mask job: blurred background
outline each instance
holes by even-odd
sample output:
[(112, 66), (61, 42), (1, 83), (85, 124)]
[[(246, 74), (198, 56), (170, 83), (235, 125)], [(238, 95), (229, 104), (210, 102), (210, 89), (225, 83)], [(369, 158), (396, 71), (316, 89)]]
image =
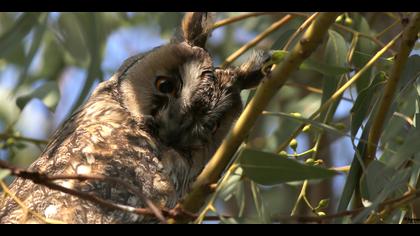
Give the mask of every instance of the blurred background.
[[(9, 161), (15, 165), (26, 167), (36, 159), (44, 146), (44, 142), (89, 95), (98, 83), (110, 78), (126, 58), (168, 42), (182, 18), (183, 13), (62, 13), (52, 12), (48, 13), (0, 13), (0, 159)], [(345, 57), (352, 45), (353, 36), (352, 29), (370, 35), (376, 35), (396, 21), (398, 14), (376, 13), (349, 13), (336, 23), (344, 27), (333, 28), (328, 41), (311, 57), (316, 62), (323, 62), (349, 68), (360, 66), (380, 47), (371, 40), (363, 38), (357, 43), (355, 58), (360, 61), (349, 64)], [(301, 153), (311, 149), (317, 139), (318, 149), (316, 155), (328, 167), (342, 167), (350, 164), (355, 154), (354, 150), (363, 129), (350, 130), (351, 113), (356, 97), (369, 83), (369, 79), (345, 93), (327, 123), (347, 136), (325, 131), (319, 141), (317, 133), (306, 132), (298, 136), (296, 152)], [(235, 220), (249, 222), (265, 222), (261, 217), (251, 217), (258, 213), (258, 204), (262, 204), (273, 213), (290, 214), (301, 188), (302, 182), (283, 184), (272, 186), (258, 186), (259, 198), (251, 197), (256, 187), (244, 179), (220, 195), (215, 205), (218, 212), (246, 215)], [(342, 75), (309, 69), (299, 71), (272, 101), (267, 109), (274, 112), (297, 113), (306, 118), (316, 110), (325, 98), (321, 92), (333, 88), (325, 86), (335, 79)], [(220, 65), (230, 55), (287, 13), (272, 13), (250, 18), (218, 28), (213, 32), (208, 44), (208, 51), (215, 57), (215, 65)], [(260, 150), (274, 151), (300, 123), (295, 120), (272, 116), (262, 116), (249, 138), (249, 145)], [(307, 192), (309, 201), (315, 206), (323, 199), (329, 199), (330, 204), (324, 208), (326, 212), (335, 211), (346, 177), (345, 173), (330, 179), (310, 182)], [(290, 37), (311, 13), (294, 13), (292, 19), (258, 44), (257, 48), (270, 49), (282, 49)], [(388, 42), (402, 27), (395, 25), (380, 37), (381, 42)], [(239, 15), (245, 13), (215, 13), (215, 21)], [(407, 73), (418, 76), (419, 68), (413, 65)], [(232, 64), (239, 64), (249, 55), (249, 50)], [(303, 214), (311, 211), (302, 204), (298, 210)], [(412, 54), (419, 54), (418, 44)], [(371, 71), (371, 77), (376, 76), (377, 71)], [(357, 139), (349, 138), (352, 131)], [(249, 91), (243, 94), (245, 102)], [(289, 155), (295, 151), (288, 148)], [(235, 219), (224, 219), (229, 223)], [(409, 109), (409, 116), (415, 112)], [(393, 55), (388, 52), (387, 59)]]

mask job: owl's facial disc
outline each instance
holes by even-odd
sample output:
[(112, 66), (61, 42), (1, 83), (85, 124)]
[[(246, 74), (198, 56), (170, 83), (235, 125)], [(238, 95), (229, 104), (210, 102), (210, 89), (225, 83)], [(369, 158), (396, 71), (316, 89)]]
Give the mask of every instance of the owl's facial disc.
[(177, 69), (170, 72), (161, 72), (155, 79), (155, 92), (153, 96), (153, 108), (151, 114), (153, 117), (158, 136), (164, 144), (180, 151), (205, 149), (210, 150), (219, 144), (219, 140), (229, 128), (232, 119), (228, 118), (233, 114), (225, 114), (228, 112), (237, 111), (236, 116), (241, 108), (239, 93), (220, 81), (216, 78), (210, 57), (203, 49), (195, 48), (195, 54), (177, 67)]
[(151, 122), (150, 128), (165, 145), (180, 151), (187, 150), (194, 150), (205, 151), (204, 157), (208, 158), (221, 142), (242, 109), (240, 90), (256, 86), (263, 76), (259, 69), (263, 61), (260, 53), (242, 66), (238, 68), (219, 69), (213, 67), (212, 57), (202, 48), (182, 43), (165, 45), (127, 61), (121, 68), (118, 73), (123, 99), (124, 106), (135, 116), (139, 117), (139, 120)]

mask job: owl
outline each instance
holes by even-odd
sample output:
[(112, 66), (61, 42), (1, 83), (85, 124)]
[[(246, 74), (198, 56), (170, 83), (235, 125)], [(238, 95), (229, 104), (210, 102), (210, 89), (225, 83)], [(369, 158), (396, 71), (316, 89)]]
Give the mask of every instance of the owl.
[[(264, 76), (261, 68), (269, 58), (268, 54), (258, 50), (241, 66), (222, 69), (214, 66), (212, 58), (205, 46), (212, 27), (211, 14), (205, 13), (186, 13), (179, 28), (170, 42), (145, 53), (128, 58), (114, 75), (108, 80), (99, 84), (90, 97), (52, 136), (49, 143), (38, 159), (30, 166), (29, 170), (52, 175), (97, 175), (117, 178), (135, 188), (157, 207), (172, 208), (185, 196), (194, 180), (212, 156), (232, 125), (240, 114), (242, 107), (240, 92), (256, 86)], [(29, 209), (45, 218), (70, 223), (149, 223), (158, 222), (157, 217), (136, 214), (121, 210), (111, 209), (104, 206), (18, 177), (10, 186), (10, 190)], [(62, 179), (53, 182), (61, 186), (99, 197), (115, 204), (137, 207), (146, 207), (145, 200), (118, 183), (96, 180), (79, 181), (74, 179)], [(5, 197), (0, 204), (0, 223), (43, 223), (40, 219), (26, 211), (10, 197)]]

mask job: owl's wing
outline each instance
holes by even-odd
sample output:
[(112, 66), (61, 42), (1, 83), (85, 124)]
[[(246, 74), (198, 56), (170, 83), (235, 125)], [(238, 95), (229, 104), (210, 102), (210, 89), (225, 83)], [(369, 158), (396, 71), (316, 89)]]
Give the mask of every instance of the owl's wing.
[[(41, 156), (29, 169), (51, 175), (66, 174), (103, 175), (117, 178), (136, 188), (157, 205), (161, 206), (172, 207), (177, 200), (173, 184), (164, 170), (163, 164), (159, 157), (159, 145), (147, 132), (140, 128), (141, 124), (129, 116), (112, 95), (105, 91), (99, 96), (93, 96), (81, 110), (73, 115), (54, 135), (50, 143)], [(97, 204), (36, 184), (29, 180), (18, 178), (12, 184), (10, 189), (23, 203), (31, 212), (35, 212), (47, 219), (52, 219), (70, 223), (119, 223), (142, 222), (156, 219), (149, 219), (139, 215), (118, 210), (113, 210)], [(82, 182), (75, 180), (60, 180), (54, 182), (62, 186), (91, 194), (111, 202), (136, 207), (145, 207), (140, 197), (132, 193), (122, 186), (109, 182), (90, 180)], [(0, 223), (18, 223), (43, 222), (43, 219), (29, 213), (9, 196), (0, 205)]]

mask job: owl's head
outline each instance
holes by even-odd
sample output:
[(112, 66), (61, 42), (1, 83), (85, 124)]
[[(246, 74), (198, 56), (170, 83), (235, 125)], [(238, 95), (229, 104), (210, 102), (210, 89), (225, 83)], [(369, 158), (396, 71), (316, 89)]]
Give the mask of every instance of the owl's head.
[(123, 103), (132, 114), (145, 121), (164, 145), (174, 149), (195, 163), (206, 163), (217, 148), (235, 120), (240, 114), (242, 107), (240, 92), (244, 89), (255, 87), (263, 77), (261, 67), (265, 60), (269, 59), (267, 54), (257, 51), (243, 66), (224, 69), (215, 67), (211, 56), (205, 48), (206, 41), (209, 36), (212, 22), (208, 13), (187, 13), (182, 22), (182, 27), (170, 43), (156, 48), (148, 52), (129, 58), (119, 70), (119, 77), (120, 91), (123, 97)]

